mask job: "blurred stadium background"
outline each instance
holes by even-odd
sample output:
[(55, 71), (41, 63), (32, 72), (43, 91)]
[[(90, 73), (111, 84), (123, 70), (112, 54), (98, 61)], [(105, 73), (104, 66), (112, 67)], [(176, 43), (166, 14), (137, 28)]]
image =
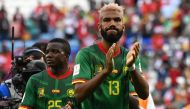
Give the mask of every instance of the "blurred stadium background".
[(72, 51), (70, 59), (70, 65), (73, 66), (75, 56), (79, 49), (92, 44), (99, 38), (97, 31), (98, 14), (97, 11), (104, 3), (115, 2), (122, 4), (125, 8), (125, 17), (126, 31), (119, 43), (123, 44), (127, 48), (135, 41), (139, 41), (141, 45), (141, 55), (143, 70), (150, 86), (150, 91), (153, 97), (154, 102), (157, 109), (181, 109), (189, 104), (190, 104), (190, 33), (190, 0), (0, 0), (0, 81), (4, 80), (10, 69), (11, 65), (11, 27), (15, 26), (15, 46), (14, 55), (21, 55), (25, 47), (26, 48), (37, 42), (46, 42), (51, 39), (57, 37), (68, 38)]

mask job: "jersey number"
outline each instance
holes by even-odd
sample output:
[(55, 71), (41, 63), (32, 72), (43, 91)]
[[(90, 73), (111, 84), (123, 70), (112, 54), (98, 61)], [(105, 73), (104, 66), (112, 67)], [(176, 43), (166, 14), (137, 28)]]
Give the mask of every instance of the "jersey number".
[(109, 81), (109, 95), (119, 95), (120, 90), (119, 87), (119, 81)]
[(62, 102), (61, 100), (49, 100), (48, 103), (48, 109), (55, 108), (56, 107), (57, 108), (61, 108), (61, 105), (58, 104)]

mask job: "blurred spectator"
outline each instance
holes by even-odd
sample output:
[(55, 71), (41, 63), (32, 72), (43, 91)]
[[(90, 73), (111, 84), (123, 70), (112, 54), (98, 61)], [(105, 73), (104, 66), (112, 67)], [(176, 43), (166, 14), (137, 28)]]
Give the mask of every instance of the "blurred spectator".
[(0, 40), (8, 40), (9, 38), (8, 34), (9, 36), (9, 22), (7, 16), (7, 12), (4, 6), (5, 5), (2, 5), (0, 11)]
[(162, 0), (161, 3), (161, 7), (160, 12), (161, 10), (162, 16), (164, 16), (166, 18), (170, 18), (176, 9), (177, 9), (180, 4), (182, 0)]
[(38, 17), (37, 16), (39, 28), (40, 29), (40, 33), (43, 34), (48, 32), (48, 15), (46, 11), (47, 10), (42, 10)]
[(92, 11), (96, 9), (96, 0), (89, 0), (90, 7), (90, 11), (91, 9)]
[(56, 30), (57, 21), (61, 20), (61, 18), (62, 20), (64, 15), (60, 12), (60, 10), (56, 8), (53, 4), (50, 4), (49, 8), (50, 12), (49, 11), (48, 16), (49, 22), (48, 20), (49, 27), (49, 31), (52, 33), (54, 33)]
[(14, 28), (14, 39), (16, 40), (21, 39), (25, 39), (23, 37), (25, 36), (23, 36), (25, 32), (25, 23), (24, 18), (21, 12), (20, 11), (20, 10), (17, 6), (16, 11), (13, 16), (13, 19), (11, 23), (11, 29), (14, 25), (15, 30)]
[(40, 27), (39, 29), (37, 18), (36, 18), (32, 15), (27, 19), (26, 20), (26, 28), (29, 34), (30, 34), (30, 38), (28, 38), (34, 40), (35, 39), (39, 39), (40, 31)]
[[(99, 38), (97, 33), (98, 21), (97, 9), (105, 3), (113, 1), (123, 4), (125, 9), (125, 18), (124, 20), (126, 28), (125, 34), (123, 36), (121, 42), (126, 47), (131, 46), (129, 45), (138, 40), (141, 44), (141, 57), (145, 57), (142, 60), (142, 66), (144, 69), (150, 85), (150, 90), (153, 96), (156, 108), (160, 109), (169, 108), (180, 108), (186, 105), (190, 104), (190, 9), (189, 0), (100, 0), (102, 1), (94, 0), (90, 0), (89, 2), (91, 9), (90, 11), (85, 11), (78, 5), (70, 8), (62, 7), (57, 7), (53, 3), (45, 4), (38, 2), (38, 5), (33, 10), (29, 18), (24, 19), (21, 13), (18, 12), (13, 19), (16, 19), (16, 23), (25, 21), (21, 25), (27, 29), (23, 32), (19, 32), (16, 30), (23, 30), (16, 27), (15, 32), (15, 36), (21, 36), (17, 39), (28, 40), (24, 42), (24, 46), (41, 46), (41, 44), (33, 44), (37, 42), (45, 42), (55, 37), (64, 38), (68, 39), (71, 46), (71, 55), (69, 61), (70, 65), (73, 65), (75, 56), (79, 49), (91, 44)], [(0, 64), (1, 72), (6, 74), (9, 70), (11, 65), (11, 55), (10, 51), (11, 45), (9, 41), (2, 42), (2, 40), (6, 40), (10, 38), (8, 33), (10, 28), (8, 24), (15, 24), (14, 21), (8, 21), (6, 9), (2, 5), (0, 12), (0, 43), (4, 45), (0, 49), (1, 52), (0, 57)], [(181, 87), (181, 86), (185, 77), (185, 86)], [(46, 44), (42, 44), (42, 50), (44, 50)], [(21, 48), (16, 47), (15, 51)], [(18, 40), (14, 42), (20, 41)]]
[(66, 15), (64, 19), (64, 30), (65, 36), (68, 40), (72, 39), (76, 37), (76, 28), (78, 24), (76, 16), (77, 13), (74, 9), (72, 10), (66, 14)]
[(8, 48), (5, 44), (5, 42), (0, 43), (2, 44), (1, 47), (2, 45), (2, 50), (0, 54), (0, 63), (1, 73), (4, 73), (0, 75), (3, 76), (3, 80), (7, 78), (6, 77), (8, 74), (12, 64), (10, 63), (12, 62), (11, 57), (11, 53)]

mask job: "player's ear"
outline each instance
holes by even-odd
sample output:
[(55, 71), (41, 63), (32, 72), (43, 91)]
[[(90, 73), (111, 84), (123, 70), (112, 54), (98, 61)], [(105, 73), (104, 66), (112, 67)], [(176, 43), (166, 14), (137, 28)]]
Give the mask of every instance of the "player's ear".
[(123, 33), (125, 30), (125, 25), (123, 23)]

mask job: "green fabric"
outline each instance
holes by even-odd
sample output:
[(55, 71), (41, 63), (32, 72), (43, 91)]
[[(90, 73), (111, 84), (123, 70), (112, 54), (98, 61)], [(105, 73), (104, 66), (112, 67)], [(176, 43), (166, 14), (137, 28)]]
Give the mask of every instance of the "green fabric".
[[(30, 107), (34, 109), (57, 109), (62, 107), (65, 106), (68, 101), (70, 101), (74, 103), (75, 106), (76, 104), (76, 102), (74, 96), (74, 91), (73, 87), (71, 83), (72, 77), (72, 75), (71, 75), (66, 78), (62, 79), (56, 79), (52, 78), (48, 75), (46, 71), (42, 71), (44, 72), (41, 72), (32, 76), (31, 77), (27, 83), (27, 84), (25, 92), (21, 106), (26, 106)], [(75, 107), (74, 109), (76, 109)]]
[[(119, 55), (115, 57), (114, 56), (114, 61), (115, 67), (118, 71), (119, 72), (115, 74), (111, 73), (101, 84), (93, 93), (92, 95), (87, 97), (81, 104), (82, 105), (82, 109), (128, 109), (127, 106), (128, 106), (125, 98), (127, 97), (126, 80), (127, 80), (124, 71), (126, 56), (128, 52), (125, 48), (121, 47), (121, 51)], [(77, 55), (76, 58), (73, 76), (73, 81), (82, 80), (89, 80), (93, 78), (99, 72), (104, 69), (105, 65), (105, 54), (98, 48), (97, 44), (96, 44), (80, 50)], [(135, 90), (130, 80), (129, 85), (129, 91), (131, 92), (135, 92)], [(138, 60), (137, 65), (137, 66), (141, 64), (138, 64), (139, 60)]]

